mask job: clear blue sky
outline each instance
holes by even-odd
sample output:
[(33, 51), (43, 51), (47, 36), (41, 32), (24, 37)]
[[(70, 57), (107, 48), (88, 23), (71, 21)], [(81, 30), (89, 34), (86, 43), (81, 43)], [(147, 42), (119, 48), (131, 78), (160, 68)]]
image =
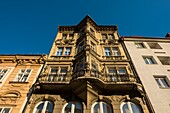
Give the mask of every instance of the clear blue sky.
[(77, 25), (87, 14), (99, 25), (118, 25), (119, 32), (120, 36), (125, 36), (136, 35), (154, 37), (164, 37), (168, 31), (170, 33), (170, 0), (0, 0), (0, 37), (1, 41), (0, 48), (0, 54), (48, 54), (57, 33), (58, 26), (67, 25)]

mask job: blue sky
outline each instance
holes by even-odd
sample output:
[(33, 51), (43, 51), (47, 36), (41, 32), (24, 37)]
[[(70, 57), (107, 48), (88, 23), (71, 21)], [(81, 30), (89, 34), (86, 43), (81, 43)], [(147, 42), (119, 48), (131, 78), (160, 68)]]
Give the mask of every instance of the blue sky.
[(1, 41), (0, 48), (0, 54), (48, 54), (57, 33), (58, 26), (71, 25), (77, 25), (87, 14), (99, 25), (118, 25), (118, 28), (120, 36), (128, 36), (132, 35), (154, 37), (165, 37), (166, 33), (170, 32), (170, 0), (0, 0), (0, 37)]

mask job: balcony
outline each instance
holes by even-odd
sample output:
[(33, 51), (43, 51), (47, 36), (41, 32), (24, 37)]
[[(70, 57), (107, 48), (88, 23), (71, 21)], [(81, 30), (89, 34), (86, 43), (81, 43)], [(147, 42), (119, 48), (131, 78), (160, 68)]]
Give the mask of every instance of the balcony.
[(124, 56), (119, 55), (115, 56), (117, 55), (113, 56), (103, 56), (101, 57), (105, 60), (122, 60)]

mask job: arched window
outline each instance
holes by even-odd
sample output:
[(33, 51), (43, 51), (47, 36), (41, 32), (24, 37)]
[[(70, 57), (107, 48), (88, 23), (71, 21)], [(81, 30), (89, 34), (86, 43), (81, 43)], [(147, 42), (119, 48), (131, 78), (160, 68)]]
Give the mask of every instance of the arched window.
[(83, 113), (82, 110), (83, 112), (82, 107), (81, 103), (77, 102), (68, 102), (70, 103), (66, 103), (63, 108), (62, 113)]
[(141, 108), (137, 105), (131, 102), (123, 102), (121, 105), (121, 113), (142, 113), (142, 112)]
[(42, 101), (38, 103), (35, 107), (33, 113), (52, 113), (53, 112), (53, 108), (54, 106), (52, 102), (48, 101)]
[(92, 106), (92, 113), (112, 113), (112, 111), (111, 106), (103, 102), (95, 102)]

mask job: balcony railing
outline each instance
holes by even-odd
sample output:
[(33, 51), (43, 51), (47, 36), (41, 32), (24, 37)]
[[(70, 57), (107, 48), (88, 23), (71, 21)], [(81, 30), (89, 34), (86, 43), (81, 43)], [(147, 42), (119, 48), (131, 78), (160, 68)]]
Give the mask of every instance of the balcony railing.
[(40, 82), (51, 83), (69, 82), (71, 81), (69, 80), (75, 80), (81, 78), (99, 79), (100, 80), (106, 82), (135, 82), (136, 80), (137, 79), (133, 76), (128, 74), (117, 74), (113, 73), (115, 74), (102, 73), (98, 71), (94, 70), (80, 70), (75, 72), (71, 75), (72, 74), (45, 74), (40, 76), (39, 79)]
[(71, 78), (72, 77), (68, 75), (70, 74), (61, 73), (59, 74), (48, 74), (42, 75), (39, 77), (39, 81), (46, 82), (50, 82), (48, 83), (55, 82), (69, 82)]
[(116, 56), (102, 56), (104, 60), (122, 60), (124, 56), (118, 55), (114, 55)]
[(105, 82), (135, 82), (136, 80), (137, 79), (133, 76), (128, 74), (114, 74), (102, 73), (98, 71), (94, 70), (80, 70), (78, 71), (74, 73), (73, 72), (72, 79), (75, 79), (83, 77), (88, 78), (88, 77), (91, 78), (91, 77), (96, 78)]

